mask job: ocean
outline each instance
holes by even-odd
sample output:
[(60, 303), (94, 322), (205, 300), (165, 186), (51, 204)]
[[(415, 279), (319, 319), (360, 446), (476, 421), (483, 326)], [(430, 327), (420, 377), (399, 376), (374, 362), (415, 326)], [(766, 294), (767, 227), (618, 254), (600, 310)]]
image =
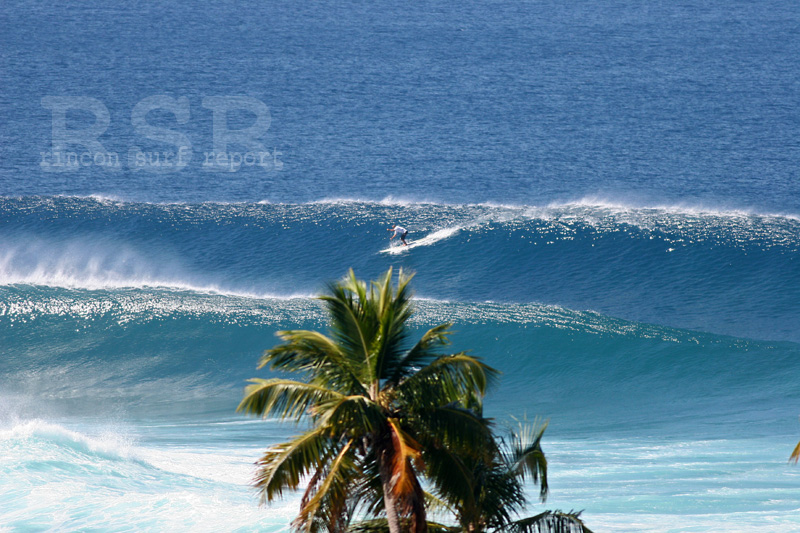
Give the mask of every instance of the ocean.
[[(800, 437), (800, 110), (800, 8), (793, 2), (494, 1), (477, 3), (294, 2), (43, 2), (23, 0), (0, 5), (0, 531), (288, 531), (301, 495), (261, 508), (250, 484), (260, 452), (300, 431), (294, 426), (235, 414), (247, 378), (270, 375), (256, 369), (258, 357), (284, 328), (326, 329), (325, 309), (313, 298), (352, 267), (363, 279), (374, 279), (391, 266), (415, 272), (415, 332), (453, 321), (453, 350), (468, 350), (503, 373), (486, 400), (486, 413), (501, 425), (525, 416), (550, 420), (543, 444), (549, 461), (550, 497), (540, 505), (531, 486), (531, 515), (547, 509), (578, 510), (595, 531), (800, 531), (800, 468), (786, 461)], [(388, 226), (397, 222), (425, 245), (389, 254)]]

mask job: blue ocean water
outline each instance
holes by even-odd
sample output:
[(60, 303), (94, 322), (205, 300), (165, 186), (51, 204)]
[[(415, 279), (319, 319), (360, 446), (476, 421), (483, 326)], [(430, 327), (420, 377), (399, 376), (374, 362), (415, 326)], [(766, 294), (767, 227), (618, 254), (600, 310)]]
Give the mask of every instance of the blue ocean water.
[[(425, 3), (159, 2), (41, 2), (26, 0), (0, 5), (0, 528), (13, 531), (88, 530), (287, 531), (300, 499), (296, 494), (264, 510), (248, 485), (259, 451), (297, 431), (290, 426), (244, 418), (233, 413), (259, 356), (281, 328), (325, 328), (325, 315), (313, 296), (350, 267), (370, 279), (392, 266), (413, 270), (419, 302), (413, 328), (455, 322), (454, 349), (469, 349), (504, 373), (487, 400), (487, 411), (500, 422), (524, 415), (550, 419), (544, 445), (551, 467), (551, 495), (544, 508), (581, 509), (594, 531), (800, 531), (800, 470), (785, 461), (800, 436), (798, 377), (800, 373), (800, 111), (800, 9), (794, 2), (539, 2)], [(221, 134), (252, 127), (264, 119), (258, 138), (230, 142), (230, 153), (258, 147), (269, 153), (267, 164), (205, 165)], [(74, 167), (52, 166), (59, 136), (77, 138), (101, 124), (90, 140), (120, 159), (114, 169), (97, 164), (95, 144), (66, 146), (80, 158)], [(191, 156), (184, 168), (138, 164), (137, 153), (163, 156), (179, 139)], [(399, 222), (427, 244), (405, 251), (390, 250), (386, 226)], [(215, 115), (213, 97), (248, 107)], [(60, 125), (56, 101), (69, 103)]]

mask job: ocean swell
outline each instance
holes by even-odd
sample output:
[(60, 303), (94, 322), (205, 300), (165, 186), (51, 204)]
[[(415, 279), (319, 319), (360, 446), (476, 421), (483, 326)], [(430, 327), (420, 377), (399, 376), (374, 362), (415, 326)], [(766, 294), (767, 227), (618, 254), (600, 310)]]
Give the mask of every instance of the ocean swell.
[[(363, 277), (374, 277), (391, 265), (416, 272), (415, 288), (421, 296), (442, 300), (556, 304), (575, 309), (588, 309), (628, 319), (771, 340), (800, 340), (795, 326), (800, 320), (800, 221), (792, 216), (681, 206), (633, 206), (593, 199), (539, 206), (465, 205), (337, 200), (304, 204), (144, 204), (102, 198), (32, 197), (0, 199), (0, 286), (42, 286), (95, 290), (160, 288), (248, 297), (306, 297), (320, 292), (326, 281), (340, 276), (351, 266)], [(409, 242), (421, 244), (400, 254), (386, 254), (389, 223), (399, 222), (410, 229)]]

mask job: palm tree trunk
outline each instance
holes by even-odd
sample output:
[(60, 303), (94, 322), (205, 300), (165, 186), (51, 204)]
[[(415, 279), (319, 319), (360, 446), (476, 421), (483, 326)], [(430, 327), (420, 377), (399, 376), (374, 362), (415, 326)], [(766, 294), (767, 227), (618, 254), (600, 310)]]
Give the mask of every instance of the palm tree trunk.
[(385, 510), (390, 533), (402, 533), (400, 518), (398, 512), (398, 507), (396, 499), (391, 487), (391, 475), (388, 463), (385, 457), (381, 454), (379, 467), (381, 480), (383, 489)]

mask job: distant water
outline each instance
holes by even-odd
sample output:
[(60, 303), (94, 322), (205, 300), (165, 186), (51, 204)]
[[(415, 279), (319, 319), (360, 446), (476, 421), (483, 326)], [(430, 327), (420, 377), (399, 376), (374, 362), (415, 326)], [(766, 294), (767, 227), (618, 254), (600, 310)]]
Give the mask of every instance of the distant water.
[[(49, 3), (28, 1), (0, 5), (0, 468), (0, 525), (13, 531), (80, 530), (288, 531), (299, 495), (262, 510), (248, 485), (260, 450), (291, 435), (295, 428), (241, 417), (233, 412), (261, 351), (273, 345), (277, 329), (326, 327), (323, 309), (312, 297), (352, 266), (361, 277), (373, 278), (390, 266), (414, 270), (418, 305), (414, 329), (455, 322), (454, 350), (468, 349), (503, 372), (502, 384), (487, 399), (487, 411), (500, 422), (523, 414), (551, 419), (544, 445), (552, 468), (552, 495), (544, 508), (581, 509), (595, 531), (800, 531), (800, 469), (785, 462), (800, 433), (800, 216), (799, 7), (790, 2), (620, 2), (360, 3), (304, 5), (293, 3)], [(97, 139), (124, 162), (116, 171), (88, 164), (73, 172), (51, 172), (40, 163), (51, 147), (53, 123), (42, 97), (88, 95), (109, 111), (109, 126)], [(214, 121), (203, 97), (246, 96), (269, 107), (270, 126), (262, 141), (274, 156), (272, 166), (210, 171), (201, 164), (213, 141)], [(194, 158), (183, 170), (158, 173), (130, 167), (128, 149), (166, 150), (136, 132), (130, 113), (143, 99), (157, 95), (188, 99), (187, 121), (158, 110), (146, 115), (150, 124), (186, 134)], [(408, 226), (412, 240), (430, 236), (427, 246), (385, 255), (390, 222)], [(71, 129), (91, 127), (86, 109), (66, 113)], [(231, 112), (228, 127), (245, 129), (254, 117)]]

